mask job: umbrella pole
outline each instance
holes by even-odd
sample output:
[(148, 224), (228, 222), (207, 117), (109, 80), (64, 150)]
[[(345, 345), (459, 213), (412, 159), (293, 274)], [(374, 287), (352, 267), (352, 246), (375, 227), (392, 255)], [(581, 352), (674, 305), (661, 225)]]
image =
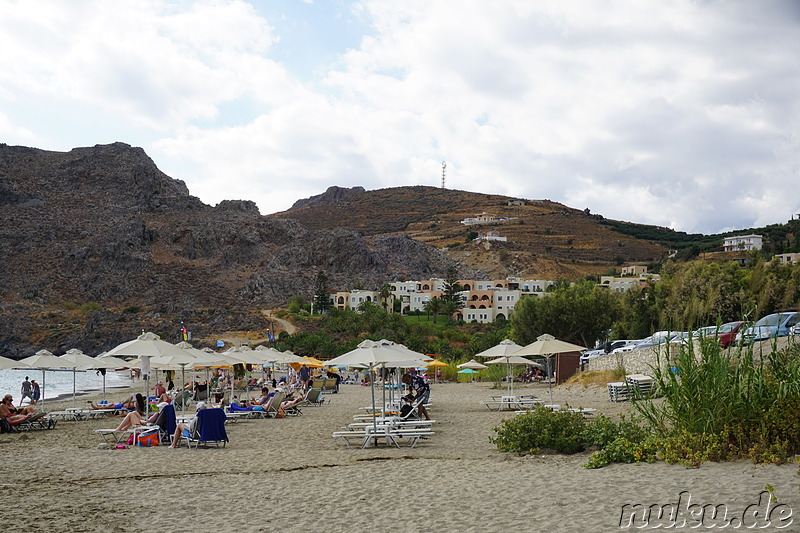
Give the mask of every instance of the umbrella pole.
[(73, 410), (76, 406), (75, 404), (76, 400), (76, 370), (77, 369), (73, 368), (73, 399), (72, 404)]
[(549, 392), (550, 402), (551, 406), (553, 404), (552, 391), (552, 380), (551, 361), (552, 353), (551, 356), (547, 357), (548, 369), (548, 380)]
[[(373, 418), (373, 435), (377, 435), (377, 418), (375, 398), (374, 383), (375, 379), (374, 378), (374, 367), (372, 367), (370, 371), (370, 381), (372, 398)], [(375, 446), (377, 446), (377, 439), (378, 438), (374, 437)]]
[(103, 400), (105, 404), (106, 396), (106, 374), (105, 372), (102, 374), (103, 378)]
[(41, 411), (45, 413), (45, 388), (46, 384), (45, 379), (45, 373), (46, 371), (43, 367), (42, 371), (43, 375), (42, 376), (41, 399)]
[[(185, 417), (185, 406), (186, 402), (185, 393), (184, 395), (182, 390), (183, 399), (182, 404), (182, 417)], [(182, 380), (185, 385), (185, 379), (185, 368), (186, 364), (182, 365)]]

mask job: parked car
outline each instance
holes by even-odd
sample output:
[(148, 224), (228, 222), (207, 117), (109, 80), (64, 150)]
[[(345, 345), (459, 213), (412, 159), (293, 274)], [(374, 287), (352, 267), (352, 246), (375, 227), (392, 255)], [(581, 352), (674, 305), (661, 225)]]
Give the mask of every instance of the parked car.
[(800, 322), (800, 313), (792, 311), (788, 312), (773, 313), (762, 318), (736, 335), (736, 343), (749, 343), (770, 338), (777, 337), (788, 336), (792, 328)]
[(790, 334), (793, 335), (800, 335), (800, 323), (796, 324), (790, 329)]
[(658, 331), (649, 337), (644, 339), (631, 348), (634, 349), (638, 349), (656, 346), (667, 343), (677, 335), (681, 334), (683, 332), (673, 331)]
[(639, 339), (635, 340), (625, 340), (623, 345), (615, 348), (609, 353), (618, 353), (630, 351), (635, 348), (635, 346), (642, 342), (645, 339)]
[(639, 340), (615, 340), (608, 343), (606, 347), (591, 350), (587, 350), (583, 352), (580, 358), (580, 363), (584, 364), (590, 359), (610, 353), (614, 353), (616, 349), (635, 344), (639, 342)]
[(736, 336), (742, 326), (746, 322), (740, 321), (735, 321), (733, 322), (729, 322), (721, 325), (717, 331), (717, 336), (721, 344), (722, 348), (726, 348), (735, 342)]

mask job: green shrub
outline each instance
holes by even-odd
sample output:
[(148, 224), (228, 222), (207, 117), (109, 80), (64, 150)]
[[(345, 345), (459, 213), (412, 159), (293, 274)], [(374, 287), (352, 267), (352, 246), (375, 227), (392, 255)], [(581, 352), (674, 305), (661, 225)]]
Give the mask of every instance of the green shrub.
[(96, 302), (89, 302), (82, 304), (79, 308), (79, 313), (86, 314), (90, 313), (95, 312), (102, 309), (102, 305)]
[(548, 449), (563, 453), (575, 453), (586, 449), (585, 426), (584, 418), (580, 413), (564, 410), (555, 411), (538, 406), (528, 412), (510, 419), (505, 420), (494, 430), (498, 435), (490, 440), (496, 444), (499, 450), (504, 452), (535, 453), (542, 449)]

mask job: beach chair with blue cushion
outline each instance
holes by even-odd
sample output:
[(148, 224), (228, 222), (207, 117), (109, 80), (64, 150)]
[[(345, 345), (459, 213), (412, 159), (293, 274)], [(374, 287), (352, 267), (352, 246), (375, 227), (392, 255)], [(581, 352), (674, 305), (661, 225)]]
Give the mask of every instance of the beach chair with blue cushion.
[(229, 440), (225, 428), (226, 414), (222, 408), (212, 408), (201, 410), (197, 412), (197, 421), (192, 433), (185, 429), (182, 436), (187, 442), (188, 447), (192, 447), (197, 448), (201, 445), (208, 446), (212, 444), (218, 447), (222, 444), (223, 448)]
[(162, 408), (154, 424), (159, 427), (160, 441), (163, 443), (170, 443), (176, 429), (177, 425), (175, 410), (174, 406), (171, 403)]

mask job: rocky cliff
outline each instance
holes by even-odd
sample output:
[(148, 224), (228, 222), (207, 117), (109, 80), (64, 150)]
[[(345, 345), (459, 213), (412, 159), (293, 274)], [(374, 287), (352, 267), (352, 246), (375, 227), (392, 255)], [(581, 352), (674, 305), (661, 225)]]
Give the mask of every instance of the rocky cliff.
[[(262, 216), (251, 201), (224, 201), (212, 208), (191, 195), (183, 182), (164, 175), (142, 149), (116, 142), (62, 153), (0, 144), (0, 280), (0, 351), (6, 355), (30, 355), (32, 348), (106, 348), (147, 328), (170, 330), (176, 321), (203, 310), (215, 310), (217, 323), (215, 327), (212, 314), (202, 318), (209, 335), (218, 327), (258, 315), (258, 309), (281, 305), (295, 294), (311, 297), (316, 272), (326, 270), (332, 290), (349, 288), (356, 278), (373, 288), (384, 280), (442, 277), (450, 266), (458, 268), (464, 276), (481, 274), (467, 271), (435, 249), (402, 236), (367, 236), (345, 228), (311, 229), (292, 219)], [(328, 191), (328, 200), (344, 193)], [(71, 310), (84, 309), (80, 316)]]

